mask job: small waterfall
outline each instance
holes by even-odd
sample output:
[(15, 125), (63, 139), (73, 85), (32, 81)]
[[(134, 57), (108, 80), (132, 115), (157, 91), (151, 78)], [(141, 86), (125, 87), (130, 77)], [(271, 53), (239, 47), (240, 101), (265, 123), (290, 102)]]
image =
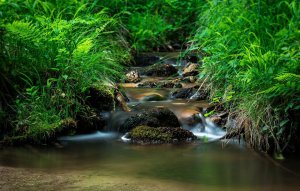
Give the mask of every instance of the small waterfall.
[(197, 117), (199, 119), (199, 123), (196, 124), (191, 130), (192, 133), (196, 136), (200, 138), (206, 139), (209, 142), (218, 140), (222, 138), (226, 135), (226, 131), (225, 131), (213, 123), (213, 122), (206, 118), (200, 113), (196, 115), (196, 119)]

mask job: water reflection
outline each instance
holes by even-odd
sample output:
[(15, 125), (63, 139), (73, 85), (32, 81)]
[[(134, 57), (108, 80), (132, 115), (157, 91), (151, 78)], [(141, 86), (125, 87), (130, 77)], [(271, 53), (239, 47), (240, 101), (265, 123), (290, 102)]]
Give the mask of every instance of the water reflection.
[(0, 160), (0, 165), (14, 166), (32, 168), (47, 169), (58, 172), (67, 170), (74, 170), (88, 172), (91, 178), (102, 176), (120, 177), (124, 176), (139, 180), (147, 179), (156, 180), (157, 184), (167, 181), (174, 181), (176, 184), (187, 185), (193, 184), (193, 191), (202, 188), (203, 186), (213, 188), (217, 190), (228, 190), (232, 189), (237, 190), (251, 189), (260, 190), (280, 190), (284, 188), (288, 190), (295, 190), (299, 186), (298, 177), (276, 166), (258, 154), (238, 145), (235, 143), (230, 143), (225, 146), (221, 142), (217, 142), (209, 144), (173, 145), (149, 146), (140, 146), (128, 144), (123, 144), (117, 141), (98, 140), (93, 142), (77, 142), (64, 140), (63, 143), (64, 147), (59, 149), (55, 148), (46, 149), (30, 147), (22, 148), (12, 148), (1, 151)]

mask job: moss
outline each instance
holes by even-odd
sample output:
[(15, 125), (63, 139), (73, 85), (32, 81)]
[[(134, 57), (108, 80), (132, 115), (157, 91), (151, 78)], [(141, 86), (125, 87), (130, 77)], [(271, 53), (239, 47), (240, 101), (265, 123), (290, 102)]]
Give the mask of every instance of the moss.
[(87, 95), (86, 103), (91, 107), (99, 111), (110, 111), (115, 109), (114, 92), (113, 88), (110, 88), (107, 86), (96, 85), (98, 86), (94, 86), (88, 89), (86, 93)]
[(138, 140), (149, 140), (147, 141), (153, 140), (157, 141), (170, 142), (172, 138), (172, 136), (170, 133), (165, 131), (165, 129), (161, 128), (155, 128), (147, 126), (139, 126), (135, 128), (129, 133), (131, 138)]
[(177, 127), (155, 127), (157, 128), (146, 126), (137, 126), (129, 132), (129, 137), (131, 138), (133, 143), (146, 144), (155, 144), (170, 143), (185, 142), (193, 140), (197, 139), (196, 138), (192, 133), (184, 129)]

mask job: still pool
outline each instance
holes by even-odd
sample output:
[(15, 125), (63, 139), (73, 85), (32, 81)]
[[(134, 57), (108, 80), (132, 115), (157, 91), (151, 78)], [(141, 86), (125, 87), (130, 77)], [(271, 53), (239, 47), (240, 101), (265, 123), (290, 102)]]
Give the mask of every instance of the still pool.
[(198, 142), (192, 144), (178, 145), (164, 145), (140, 146), (122, 143), (116, 134), (99, 133), (84, 137), (78, 137), (73, 139), (63, 138), (60, 147), (46, 148), (28, 146), (20, 148), (6, 148), (0, 151), (0, 186), (0, 190), (123, 190), (127, 191), (138, 190), (203, 190), (207, 191), (218, 190), (238, 190), (285, 191), (300, 190), (299, 166), (297, 160), (288, 160), (280, 163), (246, 148), (244, 144), (234, 140), (214, 142), (205, 144)]

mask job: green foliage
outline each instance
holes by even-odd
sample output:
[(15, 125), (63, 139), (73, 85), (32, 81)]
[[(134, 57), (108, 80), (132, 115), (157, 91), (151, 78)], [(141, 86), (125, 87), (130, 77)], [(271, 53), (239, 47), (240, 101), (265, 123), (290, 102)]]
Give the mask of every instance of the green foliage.
[[(265, 146), (270, 139), (275, 145), (277, 150), (281, 151), (285, 148), (290, 138), (291, 133), (297, 128), (293, 123), (290, 113), (299, 112), (300, 104), (300, 88), (299, 84), (300, 66), (300, 10), (300, 3), (294, 0), (278, 1), (252, 1), (244, 0), (240, 1), (234, 0), (224, 1), (210, 0), (203, 8), (199, 18), (199, 28), (192, 41), (192, 50), (204, 50), (209, 56), (204, 59), (203, 63), (203, 76), (208, 78), (210, 83), (210, 87), (215, 90), (212, 94), (212, 97), (216, 97), (220, 102), (224, 102), (224, 97), (229, 100), (230, 106), (239, 111), (240, 119), (243, 120), (248, 116), (253, 122), (247, 130), (252, 132), (251, 141), (255, 147), (264, 147), (260, 143), (265, 142)], [(230, 92), (234, 92), (228, 97), (228, 91), (227, 87), (232, 87)], [(268, 137), (266, 141), (262, 141), (265, 134)], [(281, 121), (285, 121), (284, 125)]]
[(130, 31), (130, 36), (129, 40), (135, 50), (140, 51), (147, 51), (162, 47), (174, 43), (182, 43), (186, 42), (188, 35), (189, 37), (190, 32), (194, 30), (194, 26), (199, 9), (203, 2), (198, 0), (187, 0), (183, 1), (179, 0), (129, 0), (125, 1), (121, 0), (112, 0), (110, 1), (102, 1), (98, 3), (104, 7), (108, 7), (112, 13), (117, 14), (115, 13), (121, 14), (121, 19), (125, 26)]
[(130, 19), (128, 23), (128, 26), (130, 26), (131, 33), (133, 37), (133, 42), (132, 47), (137, 50), (141, 51), (145, 51), (149, 47), (163, 46), (167, 43), (166, 40), (167, 33), (169, 32), (172, 26), (169, 24), (158, 15), (135, 13), (136, 14), (131, 15)]
[(7, 85), (6, 95), (2, 95), (3, 102), (8, 102), (8, 98), (16, 114), (14, 126), (16, 127), (11, 133), (16, 136), (23, 135), (35, 141), (46, 140), (54, 132), (58, 132), (62, 121), (69, 118), (75, 119), (77, 113), (86, 110), (84, 92), (94, 84), (103, 83), (108, 80), (120, 79), (123, 68), (120, 64), (129, 58), (128, 50), (125, 50), (126, 44), (120, 34), (117, 19), (108, 16), (104, 9), (97, 10), (94, 5), (86, 1), (38, 1), (28, 0), (26, 1), (6, 1), (0, 5), (0, 9), (3, 18), (2, 23), (3, 33), (0, 40), (3, 56), (1, 64), (1, 83)]

